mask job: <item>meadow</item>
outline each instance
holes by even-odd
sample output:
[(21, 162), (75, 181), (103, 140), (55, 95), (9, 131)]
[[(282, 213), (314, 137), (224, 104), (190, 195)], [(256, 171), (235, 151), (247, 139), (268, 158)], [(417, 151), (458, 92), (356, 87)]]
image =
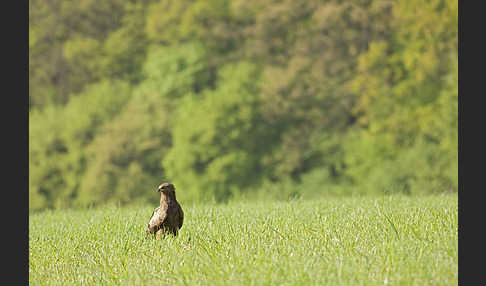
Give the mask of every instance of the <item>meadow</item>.
[(101, 207), (92, 209), (43, 211), (29, 215), (29, 284), (34, 285), (458, 285), (458, 221), (457, 194), (419, 197), (396, 196), (335, 198), (315, 200), (297, 200), (285, 202), (238, 202), (221, 205), (183, 205), (185, 221), (178, 237), (169, 236), (162, 240), (146, 239), (144, 231), (154, 206)]

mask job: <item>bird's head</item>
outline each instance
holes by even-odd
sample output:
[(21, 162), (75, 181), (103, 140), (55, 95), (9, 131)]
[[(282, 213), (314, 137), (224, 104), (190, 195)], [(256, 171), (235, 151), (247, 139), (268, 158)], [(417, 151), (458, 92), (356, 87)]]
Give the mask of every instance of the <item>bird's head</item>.
[(175, 198), (175, 187), (173, 184), (169, 183), (164, 183), (160, 185), (159, 186), (157, 190), (157, 191), (162, 193), (171, 198)]

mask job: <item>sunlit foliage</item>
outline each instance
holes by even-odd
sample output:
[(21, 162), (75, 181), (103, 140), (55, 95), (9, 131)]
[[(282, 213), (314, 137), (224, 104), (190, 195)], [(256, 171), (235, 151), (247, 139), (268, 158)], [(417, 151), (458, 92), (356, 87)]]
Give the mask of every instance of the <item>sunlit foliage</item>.
[(220, 202), (251, 197), (286, 200), (297, 197), (311, 198), (330, 195), (383, 193), (398, 192), (415, 195), (438, 192), (457, 192), (458, 55), (457, 0), (395, 0), (259, 1), (229, 0), (59, 1), (29, 0), (29, 205), (31, 209), (57, 208), (95, 205), (112, 202), (126, 204), (156, 199), (153, 189), (160, 181), (169, 180), (181, 189), (181, 202), (215, 201)]

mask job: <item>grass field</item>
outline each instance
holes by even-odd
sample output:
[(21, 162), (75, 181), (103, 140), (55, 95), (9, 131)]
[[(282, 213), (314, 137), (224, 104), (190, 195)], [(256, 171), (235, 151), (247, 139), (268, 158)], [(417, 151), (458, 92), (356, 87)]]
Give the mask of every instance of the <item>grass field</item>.
[(399, 196), (389, 197), (342, 198), (314, 201), (243, 203), (215, 206), (182, 206), (185, 212), (184, 225), (177, 238), (169, 237), (162, 240), (144, 239), (144, 231), (154, 206), (117, 208), (113, 207), (85, 210), (53, 211), (30, 214), (29, 219), (29, 279), (31, 285), (278, 285), (458, 285), (458, 225), (457, 194), (416, 198)]

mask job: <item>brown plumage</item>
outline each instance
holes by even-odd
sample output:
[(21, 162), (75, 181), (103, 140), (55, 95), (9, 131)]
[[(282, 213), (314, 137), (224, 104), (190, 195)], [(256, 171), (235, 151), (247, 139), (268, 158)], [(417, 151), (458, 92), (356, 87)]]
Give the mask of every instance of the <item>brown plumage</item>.
[(169, 183), (164, 183), (158, 186), (157, 191), (161, 193), (160, 206), (155, 209), (149, 222), (148, 227), (146, 231), (146, 239), (149, 234), (153, 234), (158, 240), (164, 234), (168, 232), (173, 234), (173, 235), (177, 236), (178, 230), (182, 227), (184, 215), (181, 207), (176, 199), (175, 192), (175, 188), (173, 184)]

